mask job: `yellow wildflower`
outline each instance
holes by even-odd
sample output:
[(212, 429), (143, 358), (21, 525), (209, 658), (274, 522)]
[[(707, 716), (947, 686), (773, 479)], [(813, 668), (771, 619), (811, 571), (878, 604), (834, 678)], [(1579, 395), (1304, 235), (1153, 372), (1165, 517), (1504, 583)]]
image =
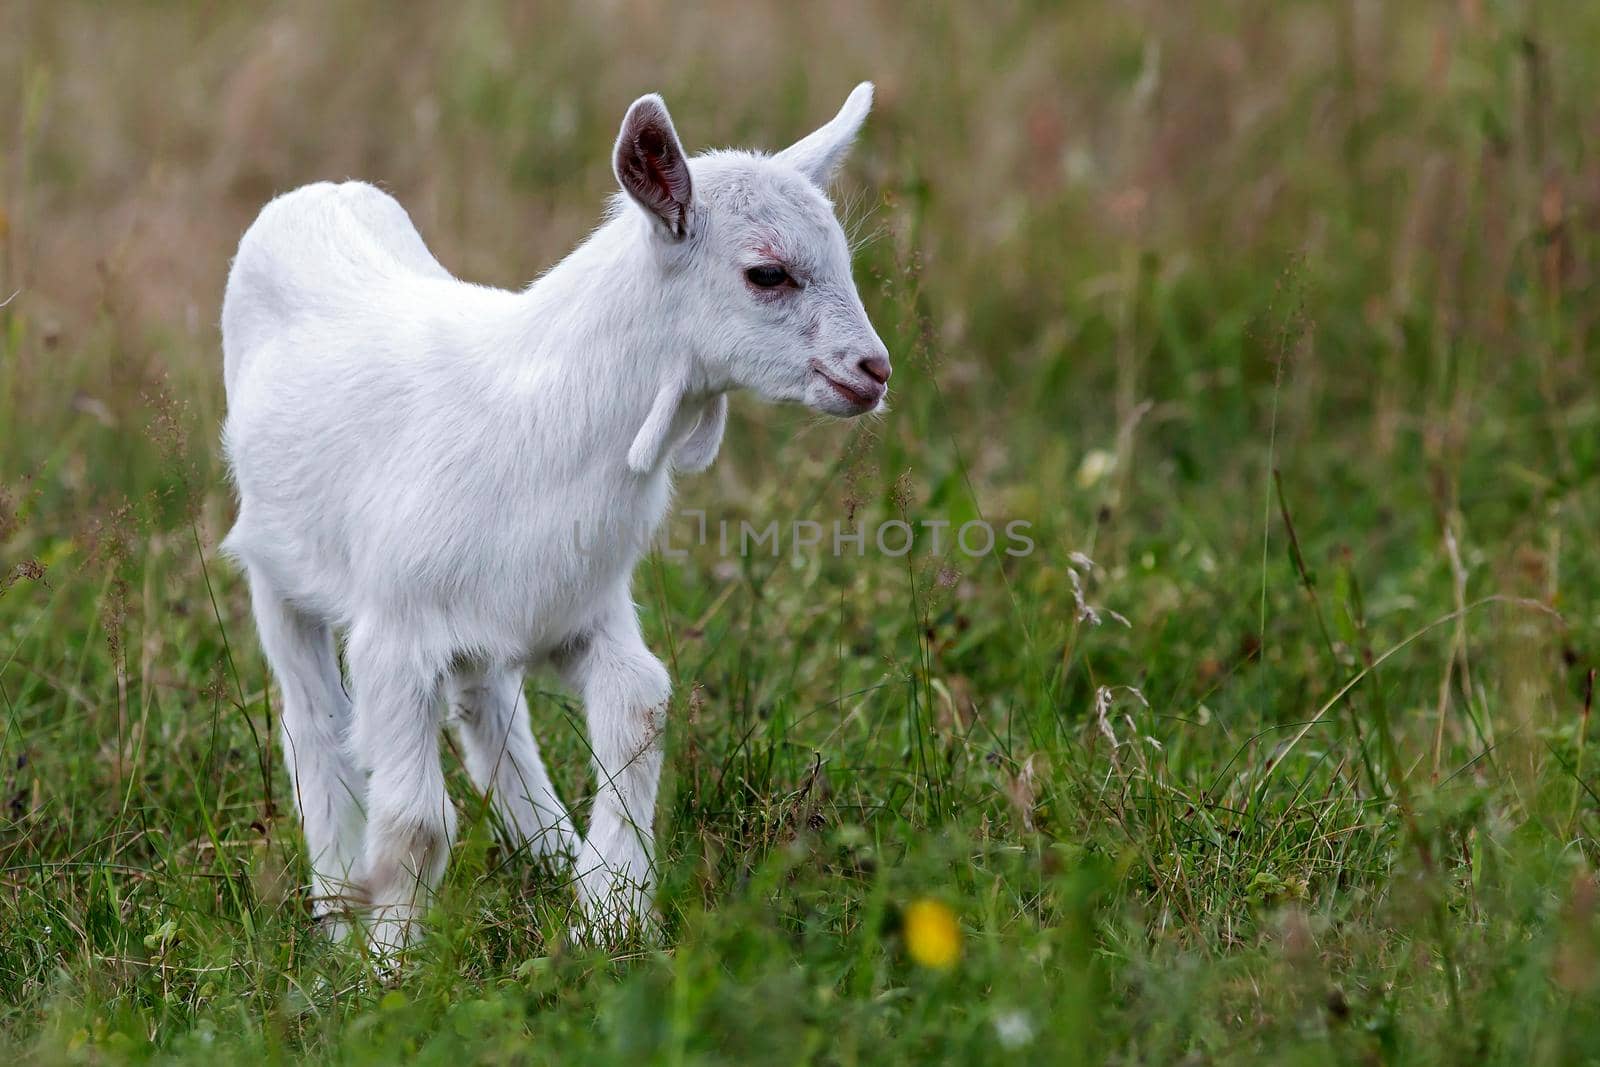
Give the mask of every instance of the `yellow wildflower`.
[(911, 902), (905, 909), (903, 915), (903, 934), (907, 951), (911, 958), (922, 966), (942, 970), (954, 967), (961, 954), (961, 931), (956, 917), (950, 908), (938, 901), (924, 898)]

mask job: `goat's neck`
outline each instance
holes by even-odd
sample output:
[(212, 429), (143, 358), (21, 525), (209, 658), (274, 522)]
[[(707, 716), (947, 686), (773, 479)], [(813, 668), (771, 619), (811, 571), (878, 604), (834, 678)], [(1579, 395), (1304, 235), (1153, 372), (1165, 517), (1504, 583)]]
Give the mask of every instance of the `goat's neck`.
[(669, 282), (663, 286), (661, 266), (650, 259), (655, 252), (627, 218), (613, 220), (520, 295), (514, 342), (504, 347), (516, 364), (510, 369), (522, 387), (515, 391), (544, 409), (544, 415), (562, 420), (575, 446), (609, 465), (622, 459), (637, 473), (660, 468), (667, 447), (709, 392), (697, 375), (696, 340)]

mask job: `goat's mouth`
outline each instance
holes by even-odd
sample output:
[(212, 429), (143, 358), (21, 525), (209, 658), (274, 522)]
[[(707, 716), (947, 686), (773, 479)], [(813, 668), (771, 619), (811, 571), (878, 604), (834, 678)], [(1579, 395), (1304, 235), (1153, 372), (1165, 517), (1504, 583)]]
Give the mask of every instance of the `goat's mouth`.
[(876, 382), (854, 385), (840, 380), (827, 373), (819, 366), (813, 363), (812, 370), (831, 387), (836, 395), (860, 413), (874, 409), (882, 399), (886, 390), (884, 386)]

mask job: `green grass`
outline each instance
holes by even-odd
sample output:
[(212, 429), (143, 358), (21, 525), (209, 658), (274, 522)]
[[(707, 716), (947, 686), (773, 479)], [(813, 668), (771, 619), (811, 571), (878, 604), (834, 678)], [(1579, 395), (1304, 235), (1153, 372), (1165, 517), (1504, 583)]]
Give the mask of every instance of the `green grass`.
[[(427, 10), (17, 4), (0, 45), (0, 300), (0, 445), (0, 1058), (36, 1062), (1518, 1063), (1600, 1062), (1600, 787), (1590, 710), (1600, 650), (1599, 12), (1584, 4), (1466, 1), (1456, 4), (935, 5), (635, 12), (619, 20), (485, 3)], [(214, 553), (232, 508), (215, 444), (222, 407), (215, 307), (236, 237), (273, 190), (345, 174), (385, 180), (450, 267), (475, 280), (518, 285), (582, 237), (610, 186), (605, 152), (628, 99), (660, 88), (688, 145), (783, 142), (821, 120), (860, 77), (880, 82), (880, 103), (840, 189), (862, 238), (857, 278), (896, 363), (894, 410), (871, 424), (833, 423), (739, 399), (719, 466), (679, 487), (678, 544), (700, 508), (714, 521), (1029, 520), (1038, 550), (1024, 558), (936, 555), (926, 534), (908, 557), (651, 557), (635, 577), (648, 637), (677, 680), (659, 822), (664, 942), (590, 951), (565, 944), (569, 888), (495, 843), (492, 822), (448, 756), (463, 829), (425, 941), (392, 981), (315, 933), (302, 889), (307, 876), (243, 584)], [(582, 816), (590, 784), (573, 699), (539, 676), (529, 680), (536, 729), (562, 793)], [(951, 908), (963, 930), (960, 962), (938, 971), (907, 956), (899, 915), (924, 897)]]

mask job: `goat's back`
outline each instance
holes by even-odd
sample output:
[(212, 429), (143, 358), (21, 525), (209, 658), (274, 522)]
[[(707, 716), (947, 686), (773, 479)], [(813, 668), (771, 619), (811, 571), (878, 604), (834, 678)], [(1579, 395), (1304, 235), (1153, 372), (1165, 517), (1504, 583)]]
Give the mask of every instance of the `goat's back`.
[(307, 314), (324, 314), (346, 301), (356, 308), (403, 275), (453, 281), (427, 248), (405, 210), (395, 199), (371, 184), (351, 181), (339, 184), (325, 182), (308, 185), (279, 196), (267, 204), (244, 235), (230, 271), (223, 302), (222, 325), (225, 385), (231, 399), (240, 371), (255, 351)]

